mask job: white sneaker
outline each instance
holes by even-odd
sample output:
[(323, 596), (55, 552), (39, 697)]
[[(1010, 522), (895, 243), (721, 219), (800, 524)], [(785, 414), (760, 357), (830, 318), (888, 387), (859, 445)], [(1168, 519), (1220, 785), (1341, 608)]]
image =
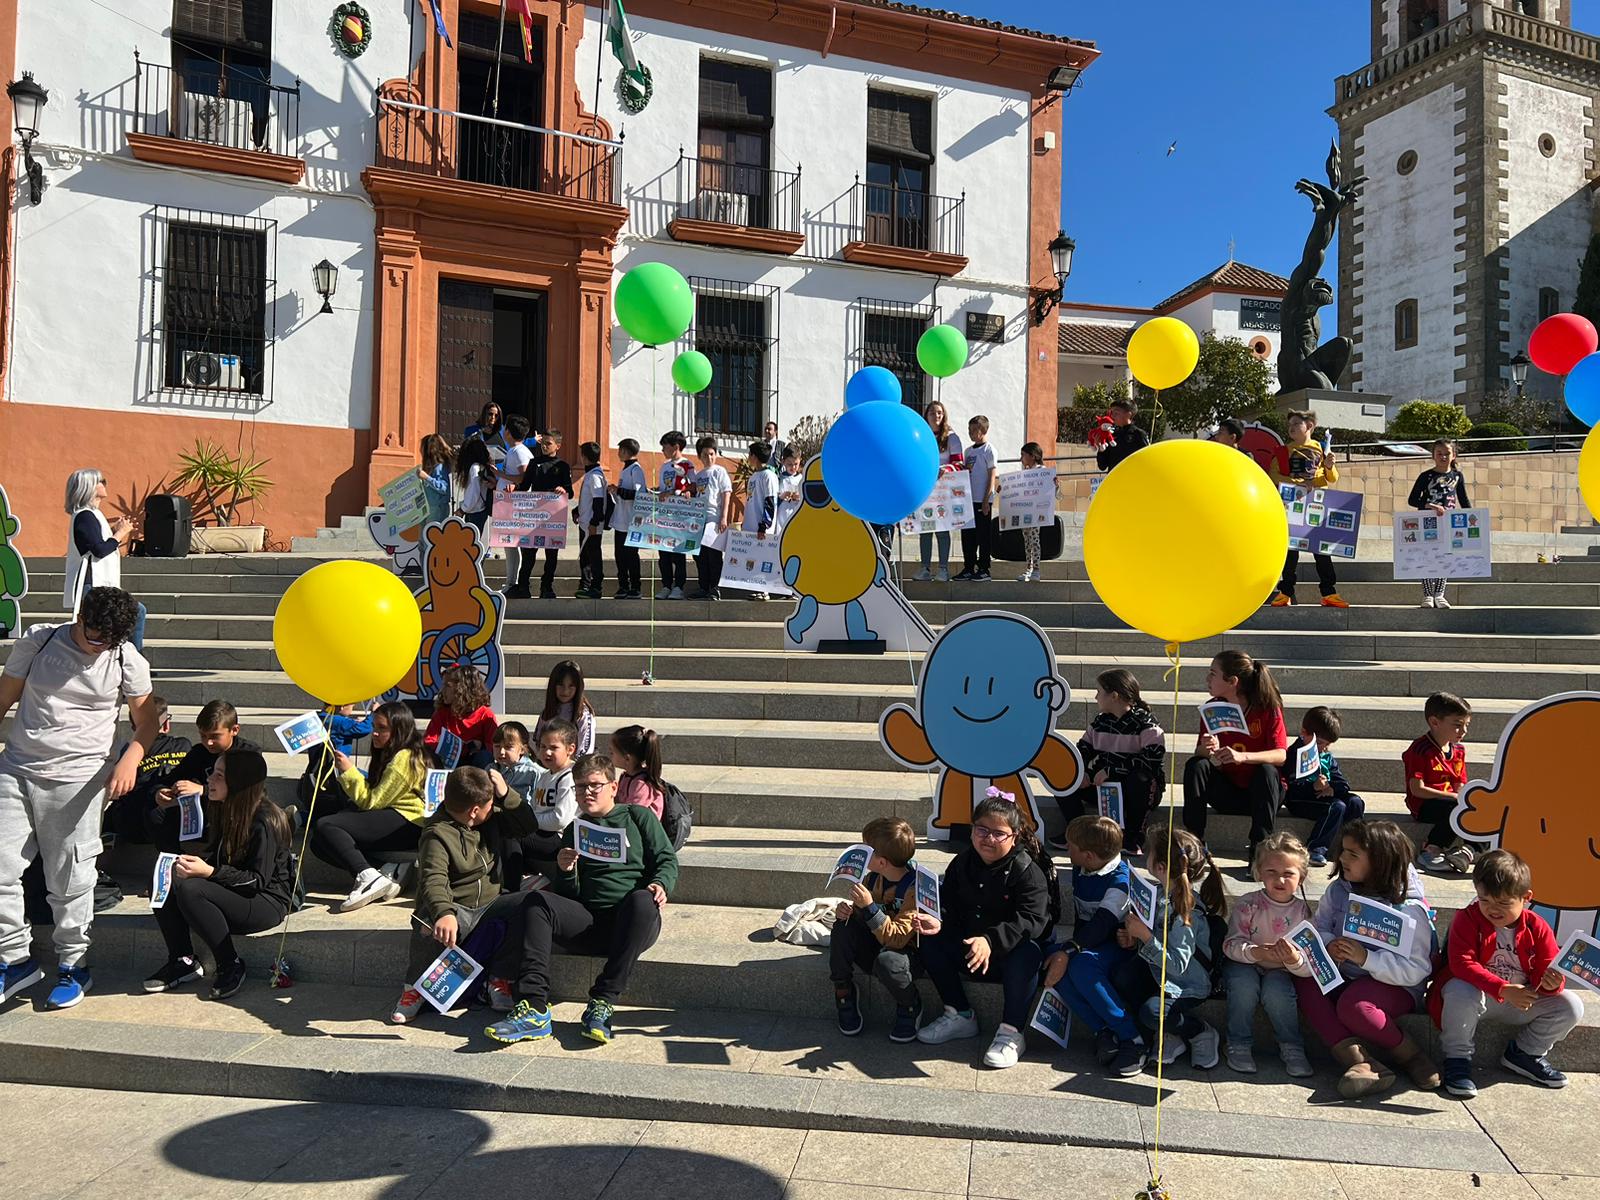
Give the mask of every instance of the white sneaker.
[(1248, 1046), (1230, 1043), (1226, 1048), (1226, 1057), (1230, 1069), (1240, 1074), (1255, 1074), (1257, 1070), (1252, 1048)]
[(1016, 1065), (1024, 1048), (1024, 1038), (1020, 1032), (1006, 1025), (1001, 1024), (983, 1058), (984, 1066), (996, 1069), (1005, 1069)]
[(974, 1015), (970, 1013), (963, 1015), (946, 1005), (941, 1015), (917, 1030), (917, 1040), (925, 1044), (936, 1045), (955, 1040), (976, 1037), (979, 1031), (978, 1024)]
[(1435, 607), (1439, 609), (1449, 609), (1452, 605), (1442, 594), (1435, 598)]
[(371, 903), (387, 900), (399, 894), (400, 886), (397, 881), (372, 868), (368, 868), (358, 878), (355, 886), (340, 906), (340, 911), (347, 912), (354, 911)]
[(1421, 602), (1421, 607), (1426, 608), (1434, 608), (1436, 605), (1436, 600), (1434, 596), (1430, 595), (1424, 595)]
[(1431, 872), (1442, 872), (1450, 869), (1450, 864), (1443, 853), (1436, 849), (1425, 848), (1417, 857), (1416, 864), (1420, 870)]
[(941, 568), (935, 577), (936, 581), (941, 582), (949, 582), (951, 577), (948, 568)]
[(924, 582), (933, 580), (932, 571), (925, 567), (912, 577), (914, 581), (920, 581)]
[(1188, 1048), (1186, 1042), (1175, 1033), (1167, 1032), (1164, 1037), (1161, 1045), (1160, 1058), (1162, 1065), (1170, 1065), (1176, 1062)]
[(1315, 1074), (1303, 1048), (1299, 1046), (1280, 1047), (1280, 1053), (1287, 1074), (1294, 1078), (1308, 1078)]
[(665, 600), (670, 598), (672, 593), (672, 589), (663, 585), (656, 593), (656, 599), (661, 600)]
[(1215, 1067), (1219, 1060), (1219, 1037), (1217, 1029), (1201, 1021), (1203, 1028), (1189, 1043), (1191, 1062), (1194, 1067), (1201, 1069), (1210, 1069)]
[(404, 989), (389, 1018), (391, 1023), (401, 1025), (414, 1021), (421, 1011), (425, 1003), (425, 999), (422, 993), (409, 986)]
[(668, 599), (677, 600), (683, 600), (685, 597), (682, 587), (673, 587), (669, 594)]

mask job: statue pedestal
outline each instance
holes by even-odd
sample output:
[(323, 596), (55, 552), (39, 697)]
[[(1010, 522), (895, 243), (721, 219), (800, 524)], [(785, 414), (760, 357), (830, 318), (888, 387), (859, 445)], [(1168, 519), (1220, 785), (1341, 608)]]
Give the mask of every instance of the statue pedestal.
[(1338, 428), (1368, 431), (1381, 435), (1385, 428), (1391, 396), (1339, 390), (1303, 389), (1294, 392), (1282, 393), (1275, 397), (1274, 406), (1277, 411), (1308, 410), (1316, 412), (1319, 428)]

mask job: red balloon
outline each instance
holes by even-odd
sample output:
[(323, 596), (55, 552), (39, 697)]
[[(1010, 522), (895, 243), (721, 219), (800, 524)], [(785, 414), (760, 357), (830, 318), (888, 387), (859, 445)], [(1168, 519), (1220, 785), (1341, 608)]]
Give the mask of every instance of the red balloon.
[(1529, 357), (1540, 370), (1553, 375), (1565, 375), (1581, 360), (1600, 349), (1600, 335), (1589, 320), (1574, 313), (1559, 313), (1541, 322), (1531, 336), (1528, 349)]

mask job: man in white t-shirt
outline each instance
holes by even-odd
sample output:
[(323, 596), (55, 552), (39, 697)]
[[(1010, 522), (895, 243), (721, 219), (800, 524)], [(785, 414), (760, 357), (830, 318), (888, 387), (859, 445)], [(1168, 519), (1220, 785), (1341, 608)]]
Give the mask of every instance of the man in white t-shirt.
[[(506, 422), (504, 433), (507, 445), (505, 457), (497, 471), (496, 493), (516, 490), (533, 458), (533, 452), (525, 443), (531, 428), (526, 417), (514, 413)], [(521, 548), (507, 547), (505, 551), (507, 568), (506, 590), (513, 588), (519, 579), (522, 556)]]
[[(17, 642), (0, 676), (0, 722), (15, 707), (11, 732), (0, 758), (0, 1002), (39, 981), (44, 973), (30, 955), (32, 932), (24, 917), (22, 874), (36, 854), (41, 858), (54, 921), (53, 941), (59, 963), (58, 980), (47, 999), (48, 1008), (68, 1008), (79, 1003), (93, 982), (84, 958), (88, 950), (104, 802), (121, 798), (137, 784), (139, 765), (156, 738), (158, 725), (147, 661), (129, 644), (137, 614), (137, 603), (121, 588), (96, 587), (87, 594), (73, 623), (36, 626)], [(126, 700), (135, 736), (114, 759), (118, 715)]]

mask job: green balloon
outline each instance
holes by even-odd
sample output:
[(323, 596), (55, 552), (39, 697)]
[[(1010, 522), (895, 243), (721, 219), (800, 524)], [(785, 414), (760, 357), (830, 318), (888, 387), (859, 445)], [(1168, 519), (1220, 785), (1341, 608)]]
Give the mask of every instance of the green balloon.
[(633, 338), (649, 347), (677, 340), (689, 327), (694, 316), (694, 296), (685, 278), (670, 265), (658, 262), (645, 264), (628, 271), (617, 285), (615, 304), (618, 321)]
[(713, 367), (707, 356), (696, 350), (682, 352), (674, 361), (671, 370), (673, 379), (677, 386), (686, 393), (695, 394), (702, 392), (710, 385), (713, 377)]
[(919, 339), (916, 350), (918, 362), (926, 373), (937, 378), (953, 376), (965, 365), (969, 352), (968, 343), (960, 331), (952, 325), (943, 324), (929, 327)]

